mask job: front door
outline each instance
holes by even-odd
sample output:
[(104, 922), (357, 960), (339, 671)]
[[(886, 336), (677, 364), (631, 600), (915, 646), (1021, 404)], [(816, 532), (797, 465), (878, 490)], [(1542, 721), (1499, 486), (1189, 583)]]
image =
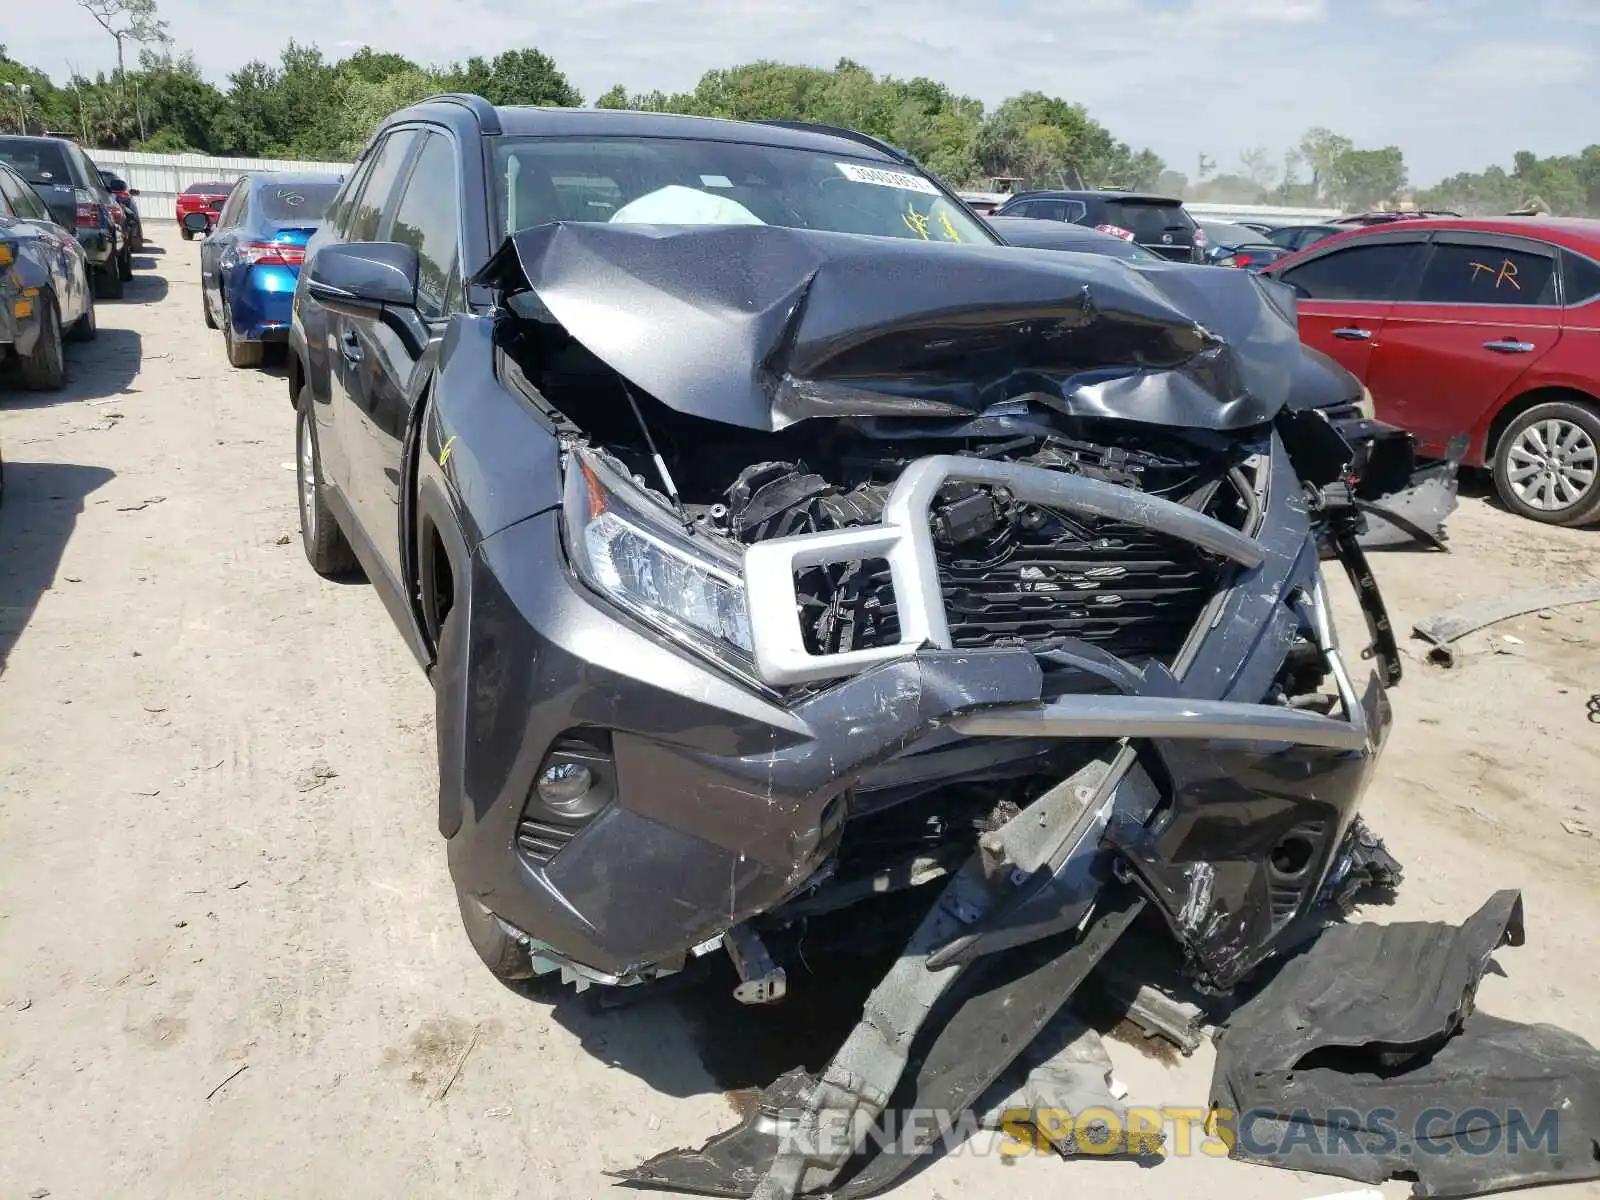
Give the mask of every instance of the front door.
[(1338, 246), (1273, 276), (1296, 290), (1301, 340), (1334, 358), (1370, 387), (1369, 370), (1384, 324), (1397, 294), (1411, 283), (1425, 250), (1423, 237), (1366, 239)]

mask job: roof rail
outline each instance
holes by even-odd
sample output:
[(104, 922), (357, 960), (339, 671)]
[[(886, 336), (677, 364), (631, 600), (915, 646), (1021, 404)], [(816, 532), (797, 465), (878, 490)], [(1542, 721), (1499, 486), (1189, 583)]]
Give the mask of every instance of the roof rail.
[(418, 104), (439, 103), (453, 104), (470, 110), (475, 117), (483, 134), (497, 135), (502, 132), (498, 113), (495, 107), (482, 97), (475, 94), (465, 93), (443, 93), (430, 96), (418, 102)]
[(907, 152), (871, 136), (855, 130), (826, 124), (806, 122), (777, 120), (759, 120), (751, 123), (801, 131), (822, 133), (856, 142), (881, 151), (908, 165), (916, 165), (912, 156)]

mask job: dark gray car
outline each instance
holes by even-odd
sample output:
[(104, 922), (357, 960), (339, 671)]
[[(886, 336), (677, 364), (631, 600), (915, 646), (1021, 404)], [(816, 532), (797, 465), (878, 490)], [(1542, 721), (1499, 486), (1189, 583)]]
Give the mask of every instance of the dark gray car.
[(106, 187), (97, 168), (76, 144), (62, 137), (0, 136), (0, 159), (28, 183), (44, 202), (56, 222), (76, 235), (93, 272), (96, 296), (115, 299), (122, 297), (124, 281), (131, 277), (131, 247), (124, 243), (114, 212), (119, 203)]

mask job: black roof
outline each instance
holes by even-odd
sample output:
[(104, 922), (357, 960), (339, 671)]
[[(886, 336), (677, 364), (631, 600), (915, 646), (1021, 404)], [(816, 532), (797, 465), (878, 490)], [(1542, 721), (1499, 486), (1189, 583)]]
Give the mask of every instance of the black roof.
[(1104, 200), (1182, 205), (1181, 199), (1158, 194), (1106, 189), (1093, 190), (1033, 190), (1015, 193), (1007, 198), (1007, 203), (1020, 199)]
[(512, 137), (562, 136), (622, 136), (676, 138), (753, 143), (871, 159), (902, 165), (907, 161), (889, 147), (857, 132), (817, 125), (770, 122), (747, 122), (695, 116), (610, 109), (518, 106), (492, 106), (478, 96), (454, 94), (429, 98), (392, 117), (391, 122), (434, 114), (443, 106), (462, 114), (471, 112), (481, 132)]

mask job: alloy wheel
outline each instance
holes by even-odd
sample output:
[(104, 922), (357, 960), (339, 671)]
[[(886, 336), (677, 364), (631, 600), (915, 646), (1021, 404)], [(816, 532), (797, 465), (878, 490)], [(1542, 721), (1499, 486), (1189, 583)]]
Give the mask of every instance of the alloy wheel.
[(1508, 482), (1518, 497), (1531, 508), (1552, 513), (1574, 508), (1592, 497), (1600, 461), (1595, 441), (1583, 427), (1572, 421), (1551, 417), (1530, 425), (1518, 434), (1508, 451)]
[(316, 540), (316, 467), (315, 448), (310, 426), (310, 416), (302, 412), (297, 419), (297, 473), (299, 477), (299, 492), (300, 514), (304, 536), (309, 544)]

